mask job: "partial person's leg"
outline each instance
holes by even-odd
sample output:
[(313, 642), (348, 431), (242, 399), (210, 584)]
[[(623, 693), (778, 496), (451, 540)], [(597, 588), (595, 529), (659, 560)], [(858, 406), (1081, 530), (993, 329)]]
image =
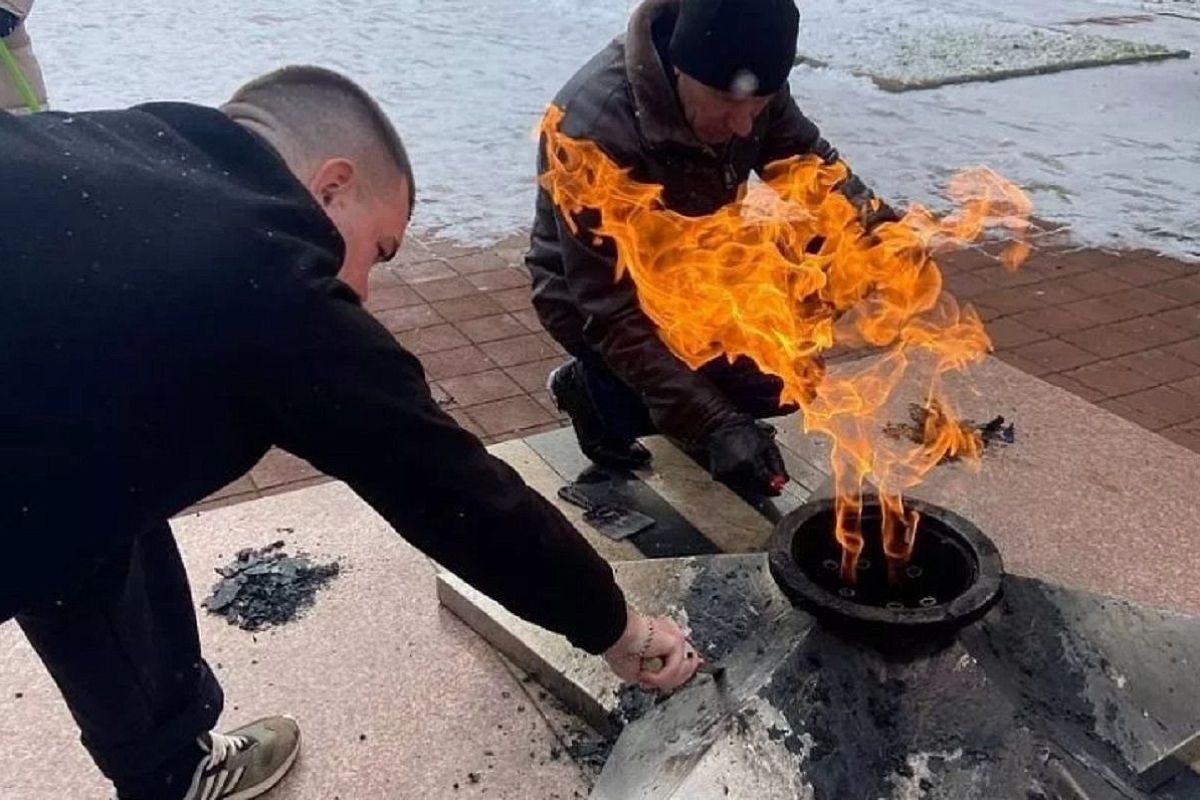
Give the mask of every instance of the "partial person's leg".
[(579, 358), (573, 358), (550, 374), (549, 388), (559, 408), (569, 415), (582, 451), (597, 465), (617, 469), (633, 469), (646, 465), (650, 459), (650, 453), (636, 441), (639, 437), (652, 434), (654, 430), (648, 411), (638, 395), (611, 372), (598, 354), (586, 354)]
[(224, 706), (221, 688), (201, 656), (197, 627), (187, 577), (169, 526), (164, 522), (108, 557), (77, 596), (18, 615), (19, 624), (58, 685), (82, 733), (82, 742), (105, 775), (114, 782), (122, 798), (182, 799), (204, 754), (196, 738), (213, 728)]

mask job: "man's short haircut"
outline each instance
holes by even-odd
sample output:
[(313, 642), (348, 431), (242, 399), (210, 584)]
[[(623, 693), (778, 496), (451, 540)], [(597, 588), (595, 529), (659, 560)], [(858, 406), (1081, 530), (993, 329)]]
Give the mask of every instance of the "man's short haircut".
[(415, 182), (409, 158), (401, 138), (377, 101), (358, 84), (337, 72), (316, 66), (287, 66), (251, 81), (238, 89), (222, 109), (230, 117), (267, 138), (293, 170), (307, 175), (331, 158), (351, 157), (367, 170), (368, 181), (380, 185), (380, 178), (395, 169), (407, 181), (411, 209), (416, 197)]

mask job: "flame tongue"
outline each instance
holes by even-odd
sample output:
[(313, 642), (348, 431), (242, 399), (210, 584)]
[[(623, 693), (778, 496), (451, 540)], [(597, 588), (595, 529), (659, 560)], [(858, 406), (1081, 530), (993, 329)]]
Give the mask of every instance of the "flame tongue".
[[(1007, 227), (1016, 237), (1000, 260), (1014, 270), (1029, 252), (1021, 236), (1027, 228), (1030, 203), (1020, 189), (985, 167), (955, 174), (948, 191), (958, 210), (940, 219), (921, 205), (910, 206), (901, 223), (884, 223), (867, 235), (854, 207), (837, 188), (849, 175), (844, 163), (825, 164), (813, 155), (774, 162), (740, 199), (704, 217), (686, 217), (665, 207), (660, 186), (635, 182), (593, 143), (560, 134), (561, 109), (550, 107), (541, 126), (548, 166), (540, 181), (577, 234), (575, 215), (589, 208), (600, 213), (589, 233), (615, 243), (618, 278), (627, 273), (636, 285), (640, 305), (673, 353), (693, 369), (717, 357), (750, 357), (763, 372), (778, 376), (784, 384), (781, 400), (802, 407), (805, 431), (824, 433), (832, 439), (832, 467), (837, 489), (836, 535), (843, 549), (842, 579), (852, 583), (863, 544), (862, 494), (868, 479), (877, 485), (883, 510), (882, 547), (891, 567), (905, 564), (911, 555), (919, 517), (905, 510), (901, 496), (947, 454), (977, 460), (980, 444), (964, 432), (942, 391), (941, 376), (983, 359), (991, 343), (976, 312), (942, 291), (942, 278), (931, 252), (975, 240), (989, 227)], [(880, 446), (877, 419), (917, 353), (934, 366), (925, 394), (928, 409), (922, 443), (899, 449)], [(836, 345), (869, 346), (880, 349), (881, 357), (851, 373), (826, 374), (821, 355)]]

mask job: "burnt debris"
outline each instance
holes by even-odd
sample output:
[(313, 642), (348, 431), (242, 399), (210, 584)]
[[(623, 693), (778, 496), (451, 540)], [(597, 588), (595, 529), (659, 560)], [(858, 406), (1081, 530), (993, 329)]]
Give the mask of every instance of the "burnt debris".
[(230, 624), (255, 632), (292, 621), (313, 604), (317, 592), (340, 573), (341, 567), (337, 561), (321, 564), (311, 561), (306, 554), (288, 555), (284, 549), (286, 543), (281, 540), (260, 549), (247, 548), (238, 552), (233, 562), (215, 570), (222, 578), (215, 583), (209, 596), (202, 604), (212, 614), (224, 616)]
[[(908, 441), (917, 444), (926, 444), (927, 433), (930, 429), (931, 419), (939, 419), (945, 417), (945, 412), (936, 404), (932, 407), (914, 403), (909, 405), (909, 422), (892, 422), (884, 425), (883, 432), (892, 439)], [(984, 424), (970, 419), (959, 420), (958, 424), (964, 435), (976, 435), (984, 450), (996, 446), (1005, 446), (1016, 443), (1016, 434), (1015, 423), (1009, 421), (1003, 416), (997, 416)], [(947, 463), (957, 461), (959, 456), (952, 454), (946, 454), (940, 463)]]

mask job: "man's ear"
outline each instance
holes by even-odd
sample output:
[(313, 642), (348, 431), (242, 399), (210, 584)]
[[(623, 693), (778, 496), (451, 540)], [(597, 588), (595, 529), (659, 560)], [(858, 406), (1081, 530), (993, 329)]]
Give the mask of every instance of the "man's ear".
[(337, 199), (343, 197), (354, 188), (354, 184), (357, 176), (354, 164), (348, 159), (339, 157), (327, 160), (315, 171), (309, 183), (309, 190), (322, 206), (327, 208)]

